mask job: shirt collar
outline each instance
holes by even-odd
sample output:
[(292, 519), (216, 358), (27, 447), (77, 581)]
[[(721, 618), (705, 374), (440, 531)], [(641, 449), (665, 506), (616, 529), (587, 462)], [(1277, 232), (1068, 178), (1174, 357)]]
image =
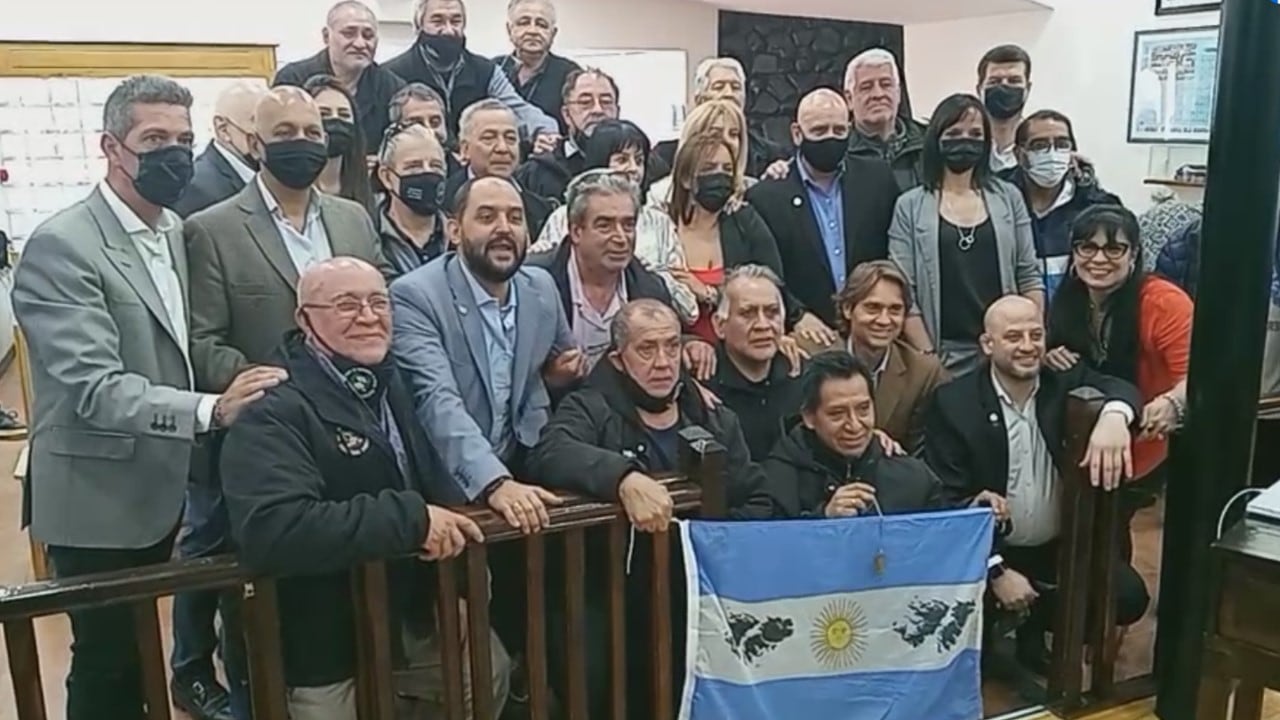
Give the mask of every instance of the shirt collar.
[(992, 365), (990, 369), (992, 383), (996, 394), (1001, 403), (1006, 406), (1016, 410), (1021, 413), (1025, 411), (1034, 401), (1038, 393), (1040, 386), (1040, 382), (1038, 376), (1035, 382), (1032, 392), (1023, 406), (1019, 407), (1004, 387), (996, 373), (994, 365)]
[[(880, 361), (876, 367), (872, 369), (872, 375), (877, 381), (887, 368), (890, 356), (893, 350), (892, 342), (886, 349)], [(846, 341), (846, 351), (851, 355), (857, 357), (854, 347), (852, 335)]]
[[(811, 174), (806, 163), (798, 153), (795, 160), (795, 165), (805, 186), (814, 188), (822, 192), (828, 192)], [(831, 191), (833, 191), (838, 187), (844, 172), (844, 163), (842, 162), (836, 173), (832, 183)]]
[[(567, 264), (567, 274), (571, 298), (575, 304), (581, 304), (585, 302), (582, 280), (577, 265), (575, 252), (571, 249), (569, 253)], [(626, 303), (627, 293), (625, 272), (619, 277), (619, 281), (615, 289), (615, 295), (620, 305)]]
[(239, 177), (246, 183), (252, 180), (256, 175), (255, 171), (242, 160), (239, 155), (226, 148), (219, 141), (215, 140), (211, 143), (214, 149), (225, 159)]
[[(458, 259), (461, 264), (461, 268), (470, 288), (477, 307), (481, 307), (487, 304), (498, 306), (498, 300), (483, 287), (474, 276), (465, 259), (460, 255)], [(507, 281), (508, 289), (506, 304), (499, 309), (505, 310), (516, 308), (517, 302), (516, 283), (512, 280)]]
[(126, 234), (131, 236), (150, 233), (159, 234), (166, 234), (174, 228), (175, 224), (174, 217), (168, 209), (162, 208), (156, 227), (152, 229), (124, 202), (105, 180), (99, 183), (98, 188), (112, 214), (116, 217)]
[[(256, 181), (258, 189), (270, 214), (274, 217), (281, 218), (283, 213), (277, 200), (264, 183), (260, 174), (256, 176)], [(306, 217), (307, 224), (319, 216), (320, 211), (319, 204), (316, 200), (316, 193), (313, 188), (310, 193)]]
[(563, 145), (564, 153), (566, 158), (571, 157), (580, 152), (580, 150), (572, 138), (564, 138)]

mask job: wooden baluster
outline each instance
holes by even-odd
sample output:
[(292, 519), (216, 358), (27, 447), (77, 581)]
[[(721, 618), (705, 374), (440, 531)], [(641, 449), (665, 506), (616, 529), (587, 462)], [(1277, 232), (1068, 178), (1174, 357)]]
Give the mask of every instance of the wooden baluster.
[(652, 535), (653, 540), (651, 601), (652, 623), (652, 644), (654, 676), (652, 680), (654, 720), (673, 720), (672, 706), (673, 692), (672, 684), (673, 662), (671, 604), (670, 559), (671, 547), (670, 532), (664, 531)]
[(471, 545), (466, 554), (468, 599), (467, 626), (469, 640), (471, 691), (474, 718), (480, 720), (494, 717), (493, 677), (490, 642), (489, 602), (490, 596), (489, 569), (485, 545)]
[(18, 720), (47, 720), (47, 715), (43, 692), (38, 651), (33, 622), (31, 618), (20, 618), (6, 621), (4, 625), (4, 640), (8, 657), (9, 671), (13, 683)]
[(705, 518), (721, 518), (727, 515), (727, 502), (724, 475), (727, 452), (703, 427), (691, 426), (680, 431), (679, 465), (685, 476), (699, 486), (702, 492), (700, 515)]
[(244, 583), (242, 592), (243, 630), (253, 717), (257, 720), (287, 720), (286, 692), (283, 671), (283, 658), (279, 623), (276, 585), (274, 579), (264, 578)]
[(526, 586), (527, 608), (526, 618), (527, 632), (525, 654), (529, 698), (528, 707), (530, 720), (550, 720), (547, 662), (545, 559), (545, 543), (543, 534), (533, 534), (524, 539), (526, 558)]
[(582, 528), (573, 528), (563, 534), (565, 585), (565, 639), (567, 654), (567, 697), (563, 699), (567, 707), (567, 717), (571, 720), (585, 720), (588, 716), (588, 690), (586, 680), (586, 649), (587, 641), (585, 627), (586, 616), (584, 587), (585, 565), (585, 534)]
[(153, 598), (132, 603), (132, 610), (137, 648), (140, 665), (143, 695), (146, 702), (148, 720), (171, 720), (170, 703), (167, 686), (166, 667), (155, 601)]
[(1116, 548), (1120, 519), (1120, 490), (1108, 492), (1098, 487), (1093, 492), (1097, 497), (1096, 539), (1093, 545), (1092, 574), (1089, 585), (1089, 602), (1093, 626), (1089, 631), (1093, 657), (1091, 691), (1095, 699), (1103, 699), (1113, 696), (1115, 688), (1116, 639), (1115, 576)]
[(351, 570), (351, 589), (353, 602), (356, 639), (357, 668), (356, 679), (356, 700), (361, 720), (393, 720), (395, 699), (392, 683), (388, 590), (386, 566), (384, 561), (364, 563)]
[(464, 687), (465, 681), (462, 660), (461, 626), (457, 580), (458, 565), (455, 560), (437, 562), (437, 571), (439, 594), (437, 604), (439, 621), (437, 630), (440, 642), (442, 668), (444, 676), (444, 692), (446, 720), (465, 720)]
[(622, 516), (618, 516), (609, 526), (608, 552), (609, 556), (609, 593), (611, 696), (612, 720), (625, 720), (627, 716), (626, 615), (625, 586), (625, 570), (628, 521)]

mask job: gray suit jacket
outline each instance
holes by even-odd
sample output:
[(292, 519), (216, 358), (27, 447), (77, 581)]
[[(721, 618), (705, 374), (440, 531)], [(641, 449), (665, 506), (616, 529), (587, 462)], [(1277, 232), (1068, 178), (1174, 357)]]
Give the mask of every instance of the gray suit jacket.
[[(902, 195), (897, 201), (888, 236), (889, 257), (898, 264), (909, 280), (917, 309), (930, 336), (937, 342), (940, 313), (940, 276), (938, 244), (939, 207), (938, 194), (923, 187), (917, 187)], [(1044, 283), (1035, 248), (1031, 220), (1021, 193), (1014, 185), (994, 179), (994, 188), (981, 191), (995, 231), (1002, 290), (1005, 294), (1023, 293), (1044, 289)]]
[[(439, 477), (451, 477), (471, 500), (495, 480), (510, 473), (488, 440), (492, 422), (493, 392), (483, 322), (458, 254), (451, 252), (400, 278), (392, 285), (394, 357), (414, 397), (416, 414), (437, 454)], [(517, 443), (532, 448), (549, 418), (550, 398), (542, 376), (542, 365), (550, 357), (575, 345), (554, 281), (544, 269), (524, 265), (512, 279), (517, 291), (516, 336), (509, 414)]]
[[(34, 404), (30, 452), (31, 481), (28, 490), (32, 537), (51, 545), (96, 548), (143, 548), (163, 540), (180, 522), (200, 395), (190, 391), (188, 364), (145, 263), (98, 189), (86, 198), (46, 220), (30, 236), (14, 275), (13, 306), (30, 350)], [(172, 260), (185, 292), (188, 283), (186, 254), (181, 238), (181, 220), (168, 237)]]
[[(245, 366), (267, 362), (287, 331), (293, 328), (298, 274), (256, 182), (250, 182), (237, 194), (190, 217), (184, 226), (191, 271), (191, 352), (197, 388), (221, 393)], [(386, 276), (393, 272), (380, 249), (379, 237), (366, 211), (355, 202), (317, 192), (320, 214), (334, 256), (355, 256), (376, 265)]]

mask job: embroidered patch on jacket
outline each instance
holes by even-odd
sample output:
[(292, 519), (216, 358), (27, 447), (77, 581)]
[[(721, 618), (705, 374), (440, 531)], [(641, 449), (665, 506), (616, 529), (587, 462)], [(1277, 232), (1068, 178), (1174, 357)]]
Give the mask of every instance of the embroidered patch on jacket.
[(378, 385), (377, 377), (371, 370), (361, 367), (355, 367), (345, 372), (345, 379), (350, 389), (360, 398), (366, 400), (374, 396)]
[(350, 457), (357, 457), (361, 456), (368, 450), (370, 443), (369, 438), (349, 430), (343, 428), (339, 428), (336, 433), (335, 438), (338, 448), (341, 453)]

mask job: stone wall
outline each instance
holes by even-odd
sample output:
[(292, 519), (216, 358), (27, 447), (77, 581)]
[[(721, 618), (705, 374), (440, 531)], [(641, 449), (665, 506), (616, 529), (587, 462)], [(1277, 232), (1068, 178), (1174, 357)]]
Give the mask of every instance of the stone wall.
[[(775, 142), (790, 145), (790, 127), (798, 100), (810, 90), (822, 86), (841, 89), (846, 63), (861, 51), (874, 47), (885, 47), (897, 57), (901, 69), (904, 46), (903, 27), (893, 25), (727, 11), (719, 11), (719, 55), (737, 58), (743, 65), (748, 75), (746, 108), (749, 124)], [(909, 115), (910, 108), (904, 85), (901, 113)]]

